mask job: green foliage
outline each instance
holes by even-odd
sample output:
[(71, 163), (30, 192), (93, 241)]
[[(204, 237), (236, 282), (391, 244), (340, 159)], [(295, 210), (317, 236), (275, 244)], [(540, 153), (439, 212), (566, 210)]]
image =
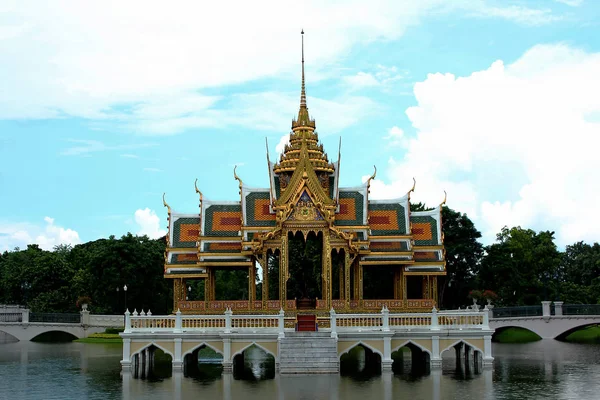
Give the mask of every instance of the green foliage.
[(124, 331), (124, 328), (123, 328), (110, 327), (105, 329), (105, 334), (111, 334), (113, 335), (118, 334)]
[(317, 236), (312, 233), (308, 235), (306, 242), (301, 233), (297, 233), (294, 237), (289, 239), (288, 243), (289, 255), (289, 273), (290, 277), (288, 281), (287, 292), (288, 299), (317, 298), (322, 298), (322, 282), (321, 278), (323, 245), (321, 235)]
[(593, 325), (576, 331), (572, 333), (565, 338), (565, 341), (575, 343), (600, 343), (600, 325)]
[(127, 308), (150, 309), (156, 313), (167, 313), (172, 300), (172, 291), (170, 283), (163, 278), (163, 273), (165, 242), (164, 238), (152, 240), (145, 236), (136, 236), (128, 234), (118, 240), (113, 236), (75, 246), (58, 246), (52, 251), (41, 250), (37, 245), (29, 245), (27, 249), (6, 252), (0, 256), (0, 303), (28, 305), (33, 312), (77, 312), (76, 301), (78, 297), (86, 295), (94, 299), (94, 306), (89, 308), (92, 312), (100, 314), (123, 313), (125, 308), (125, 294), (122, 287), (127, 283)]
[(504, 343), (527, 343), (536, 341), (541, 340), (540, 336), (529, 330), (522, 328), (515, 327), (511, 327), (503, 330), (494, 335), (493, 338), (495, 342)]
[(509, 229), (505, 226), (497, 236), (497, 242), (485, 248), (487, 255), (482, 261), (479, 277), (479, 285), (495, 291), (499, 296), (498, 305), (532, 305), (539, 304), (542, 300), (552, 298), (557, 291), (556, 278), (558, 274), (561, 260), (561, 256), (554, 242), (554, 232), (544, 231), (537, 233), (533, 230), (516, 227)]
[(444, 236), (445, 253), (447, 276), (439, 278), (438, 287), (441, 306), (448, 309), (455, 309), (466, 304), (470, 303), (467, 299), (470, 290), (476, 286), (475, 281), (480, 267), (483, 254), (483, 246), (479, 241), (481, 234), (467, 215), (453, 210), (446, 206), (442, 207), (442, 229)]

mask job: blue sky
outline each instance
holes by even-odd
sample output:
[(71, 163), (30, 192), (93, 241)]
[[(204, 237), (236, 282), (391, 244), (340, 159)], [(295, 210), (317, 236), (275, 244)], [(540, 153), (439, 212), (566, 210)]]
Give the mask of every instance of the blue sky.
[(17, 1), (0, 6), (0, 251), (35, 242), (48, 249), (59, 243), (78, 243), (128, 232), (160, 236), (167, 225), (161, 198), (163, 191), (175, 211), (197, 212), (194, 179), (208, 199), (236, 200), (240, 197), (233, 176), (234, 164), (245, 183), (259, 188), (268, 185), (264, 138), (268, 140), (271, 160), (277, 157), (298, 107), (300, 83), (300, 29), (304, 27), (308, 105), (331, 161), (337, 159), (338, 140), (342, 138), (341, 185), (356, 186), (378, 166), (378, 176), (372, 188), (372, 198), (398, 198), (409, 190), (414, 176), (418, 184), (413, 199), (437, 205), (448, 191), (448, 206), (469, 214), (489, 244), (503, 225), (554, 230), (560, 246), (580, 240), (597, 241), (600, 235), (596, 205), (600, 199), (598, 146), (600, 142), (600, 3), (590, 0), (507, 1), (455, 0), (384, 1), (221, 3), (179, 2), (175, 6), (157, 2), (56, 2), (50, 5)]

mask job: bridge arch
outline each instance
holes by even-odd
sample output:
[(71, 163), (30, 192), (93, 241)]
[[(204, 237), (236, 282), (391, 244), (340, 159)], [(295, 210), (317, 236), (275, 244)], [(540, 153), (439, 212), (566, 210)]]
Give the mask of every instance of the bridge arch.
[(151, 342), (146, 344), (139, 349), (135, 350), (130, 356), (130, 360), (133, 360), (134, 355), (139, 355), (143, 351), (153, 346), (161, 350), (166, 354), (170, 355), (173, 361), (174, 358), (173, 352), (158, 344), (154, 341)]
[[(244, 353), (246, 350), (253, 346), (255, 346), (263, 351), (268, 354), (274, 357), (275, 360), (279, 360), (278, 359), (277, 355), (270, 350), (265, 347), (254, 341), (232, 354), (231, 357), (232, 360), (237, 356)], [(222, 355), (224, 353), (218, 352)]]
[(341, 357), (345, 354), (349, 353), (350, 351), (358, 346), (361, 346), (367, 349), (368, 349), (374, 353), (379, 355), (383, 361), (383, 355), (381, 351), (371, 346), (363, 341), (358, 341), (353, 344), (347, 348), (338, 353), (338, 357), (341, 361)]
[[(67, 338), (71, 340), (64, 340), (65, 342), (80, 339), (80, 336), (79, 336), (72, 332), (67, 330), (57, 329), (49, 329), (47, 330), (39, 333), (29, 339), (30, 341), (34, 341), (37, 339), (43, 339), (44, 337), (49, 335), (55, 333), (61, 334), (62, 338), (67, 339)], [(61, 340), (57, 340), (57, 342), (59, 341), (63, 341)]]
[(461, 343), (470, 347), (481, 354), (482, 355), (484, 354), (483, 350), (469, 342), (468, 339), (459, 339), (450, 345), (446, 347), (442, 350), (440, 352), (440, 358), (442, 358), (444, 353), (445, 352), (453, 348), (457, 345)]
[(585, 328), (596, 325), (600, 325), (600, 322), (590, 322), (575, 326), (561, 333), (554, 338), (555, 340), (564, 341), (570, 334), (582, 329)]
[(495, 341), (497, 340), (497, 336), (508, 329), (515, 328), (522, 329), (532, 333), (535, 335), (537, 335), (538, 339), (537, 340), (541, 340), (541, 336), (534, 328), (533, 330), (531, 326), (523, 326), (518, 323), (513, 324), (515, 325), (511, 325), (501, 326), (497, 328), (496, 328), (492, 336), (492, 340)]
[(13, 339), (15, 340), (10, 340), (10, 342), (19, 341), (21, 341), (18, 337), (14, 335), (9, 332), (7, 332), (4, 330), (0, 330), (0, 333), (4, 334), (8, 336), (8, 339)]
[(403, 347), (409, 346), (407, 347), (413, 346), (426, 353), (431, 357), (431, 351), (428, 349), (419, 344), (414, 342), (411, 340), (406, 340), (405, 342), (397, 346), (392, 349), (391, 353), (393, 353), (399, 350)]
[(190, 354), (194, 353), (194, 351), (198, 350), (204, 347), (207, 347), (219, 354), (223, 356), (224, 356), (224, 352), (205, 341), (198, 344), (182, 353), (182, 360), (186, 356)]

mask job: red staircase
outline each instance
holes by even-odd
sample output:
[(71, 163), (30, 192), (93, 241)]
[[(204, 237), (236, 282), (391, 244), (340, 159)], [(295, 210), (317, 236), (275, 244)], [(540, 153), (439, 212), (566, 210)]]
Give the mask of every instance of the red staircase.
[(298, 314), (297, 317), (297, 331), (315, 331), (317, 330), (316, 323), (316, 315), (310, 314)]

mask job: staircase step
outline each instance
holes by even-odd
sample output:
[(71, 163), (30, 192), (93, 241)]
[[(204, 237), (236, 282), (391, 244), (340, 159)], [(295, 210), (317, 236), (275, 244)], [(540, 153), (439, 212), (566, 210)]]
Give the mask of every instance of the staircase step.
[(330, 333), (326, 332), (314, 332), (300, 332), (286, 333), (285, 338), (282, 338), (279, 345), (279, 370), (281, 374), (334, 374), (339, 372), (339, 359), (337, 353), (337, 340), (330, 337)]

